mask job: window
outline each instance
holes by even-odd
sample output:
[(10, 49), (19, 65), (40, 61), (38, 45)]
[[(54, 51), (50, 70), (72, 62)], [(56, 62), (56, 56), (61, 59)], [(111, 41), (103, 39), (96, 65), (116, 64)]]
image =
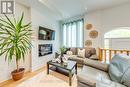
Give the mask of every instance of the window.
[(67, 47), (83, 47), (83, 18), (82, 20), (72, 21), (74, 22), (64, 23), (63, 26), (63, 45)]

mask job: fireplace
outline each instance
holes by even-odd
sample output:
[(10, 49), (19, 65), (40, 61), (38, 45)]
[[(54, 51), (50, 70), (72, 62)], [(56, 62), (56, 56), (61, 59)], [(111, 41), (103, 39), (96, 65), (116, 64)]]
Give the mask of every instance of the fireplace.
[(52, 44), (39, 44), (39, 56), (43, 56), (47, 55), (52, 54)]

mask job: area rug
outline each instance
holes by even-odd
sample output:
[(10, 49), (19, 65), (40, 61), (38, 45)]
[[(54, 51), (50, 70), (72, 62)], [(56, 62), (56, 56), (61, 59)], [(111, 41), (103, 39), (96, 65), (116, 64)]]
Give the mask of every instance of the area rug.
[[(51, 72), (48, 76), (46, 73), (47, 72), (42, 72), (33, 77), (27, 80), (16, 86), (17, 87), (69, 87), (69, 78), (66, 76), (55, 72)], [(75, 74), (72, 79), (72, 86), (71, 87), (76, 87), (77, 87), (77, 82)]]

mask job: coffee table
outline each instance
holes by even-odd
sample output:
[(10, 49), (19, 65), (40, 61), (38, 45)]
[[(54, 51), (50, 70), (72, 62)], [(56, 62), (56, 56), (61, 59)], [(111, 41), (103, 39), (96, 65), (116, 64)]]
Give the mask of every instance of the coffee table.
[[(67, 74), (68, 74), (69, 80), (69, 84), (71, 87), (72, 83), (72, 78), (75, 72), (76, 75), (77, 73), (77, 62), (75, 61), (68, 60), (68, 61), (67, 65), (62, 64), (64, 63), (60, 63), (49, 61), (47, 63), (47, 74), (49, 74), (49, 70), (55, 70), (56, 72), (57, 69), (63, 72), (64, 72), (64, 73), (60, 73), (62, 74), (66, 75), (64, 74), (65, 72)], [(55, 69), (52, 68), (55, 67)], [(51, 67), (50, 68), (50, 66), (51, 66)]]

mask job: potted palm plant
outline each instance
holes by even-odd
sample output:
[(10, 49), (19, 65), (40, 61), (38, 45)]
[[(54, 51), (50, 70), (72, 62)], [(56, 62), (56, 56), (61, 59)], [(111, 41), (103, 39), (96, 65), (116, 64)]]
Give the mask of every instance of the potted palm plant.
[(60, 49), (61, 54), (60, 59), (62, 64), (63, 62), (63, 57), (66, 50), (66, 49), (63, 45)]
[(13, 80), (17, 81), (18, 80), (22, 78), (24, 74), (25, 69), (24, 68), (20, 68), (19, 63), (19, 62), (22, 58), (24, 61), (25, 56), (29, 51), (30, 50), (32, 45), (31, 44), (30, 39), (31, 31), (30, 27), (31, 29), (31, 23), (25, 24), (23, 24), (24, 13), (23, 13), (19, 20), (15, 20), (17, 19), (14, 17), (8, 17), (8, 16), (4, 14), (5, 17), (4, 18), (0, 18), (0, 56), (4, 54), (5, 56), (5, 60), (9, 61), (7, 62), (12, 62), (10, 61), (15, 60), (17, 69), (11, 72)]

